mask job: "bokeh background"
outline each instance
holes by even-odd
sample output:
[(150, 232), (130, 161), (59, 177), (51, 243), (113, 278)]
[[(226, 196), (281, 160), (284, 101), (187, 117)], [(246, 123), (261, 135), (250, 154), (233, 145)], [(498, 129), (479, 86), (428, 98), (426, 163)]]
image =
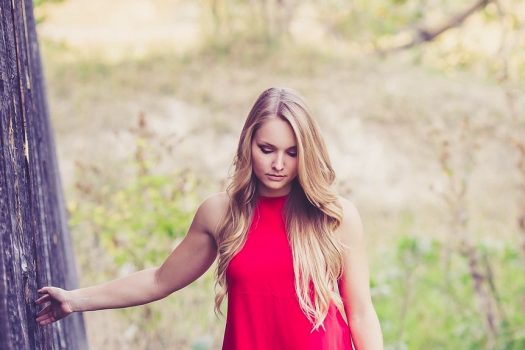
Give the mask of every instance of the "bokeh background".
[[(199, 203), (212, 193), (224, 190), (242, 123), (259, 93), (269, 86), (290, 86), (304, 95), (322, 129), (337, 173), (337, 190), (356, 204), (363, 218), (368, 246), (373, 298), (380, 319), (387, 349), (525, 349), (525, 2), (518, 0), (481, 1), (473, 0), (199, 0), (66, 0), (58, 1), (34, 0), (48, 97), (81, 286), (99, 283), (160, 263), (181, 240)], [(86, 313), (88, 336), (92, 349), (220, 349), (225, 321), (213, 313), (214, 267), (190, 286), (161, 301), (140, 307)]]

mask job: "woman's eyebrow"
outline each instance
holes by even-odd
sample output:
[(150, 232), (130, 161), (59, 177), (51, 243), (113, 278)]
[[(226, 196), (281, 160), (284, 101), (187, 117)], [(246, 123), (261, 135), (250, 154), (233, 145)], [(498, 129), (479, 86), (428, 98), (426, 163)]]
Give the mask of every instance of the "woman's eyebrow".
[[(269, 147), (277, 148), (276, 146), (268, 142), (264, 141), (262, 141), (258, 142), (259, 145), (266, 146), (271, 146)], [(295, 149), (298, 147), (295, 145), (293, 146), (292, 146), (286, 149), (288, 150)]]

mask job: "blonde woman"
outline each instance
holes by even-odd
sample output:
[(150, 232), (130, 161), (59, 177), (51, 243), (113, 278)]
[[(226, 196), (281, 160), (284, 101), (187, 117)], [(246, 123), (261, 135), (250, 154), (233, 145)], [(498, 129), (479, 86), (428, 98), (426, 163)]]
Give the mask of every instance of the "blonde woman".
[(127, 307), (145, 304), (163, 298), (195, 281), (218, 257), (215, 308), (220, 314), (220, 306), (226, 295), (228, 302), (223, 350), (287, 350), (304, 349), (319, 350), (352, 349), (352, 345), (359, 350), (383, 350), (383, 341), (379, 322), (371, 298), (363, 229), (359, 213), (353, 204), (335, 193), (332, 186), (335, 176), (321, 134), (304, 101), (294, 90), (286, 88), (269, 88), (259, 96), (249, 114), (242, 130), (234, 162), (234, 173), (226, 192), (210, 196), (198, 208), (186, 236), (160, 267), (143, 270), (100, 285), (68, 291), (55, 287), (42, 287), (37, 304), (48, 303), (36, 316), (40, 325), (47, 325), (75, 312)]

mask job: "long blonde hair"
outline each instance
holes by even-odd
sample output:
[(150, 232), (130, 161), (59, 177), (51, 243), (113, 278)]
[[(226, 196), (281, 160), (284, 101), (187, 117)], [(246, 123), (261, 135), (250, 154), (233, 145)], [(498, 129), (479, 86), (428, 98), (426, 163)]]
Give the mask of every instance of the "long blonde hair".
[(230, 198), (228, 212), (221, 222), (218, 232), (218, 257), (215, 305), (215, 312), (222, 314), (220, 306), (227, 293), (226, 271), (229, 263), (244, 245), (257, 198), (257, 179), (252, 171), (251, 144), (255, 133), (267, 119), (277, 117), (289, 123), (296, 137), (298, 156), (298, 173), (287, 199), (285, 211), (287, 236), (292, 250), (296, 292), (302, 310), (314, 326), (312, 331), (322, 326), (332, 300), (341, 311), (342, 303), (340, 296), (334, 291), (342, 274), (343, 259), (342, 246), (333, 233), (342, 220), (342, 209), (337, 197), (331, 186), (336, 178), (325, 145), (318, 128), (305, 103), (298, 93), (288, 88), (269, 88), (260, 95), (251, 110), (242, 129), (236, 154), (233, 163), (234, 170), (227, 192)]

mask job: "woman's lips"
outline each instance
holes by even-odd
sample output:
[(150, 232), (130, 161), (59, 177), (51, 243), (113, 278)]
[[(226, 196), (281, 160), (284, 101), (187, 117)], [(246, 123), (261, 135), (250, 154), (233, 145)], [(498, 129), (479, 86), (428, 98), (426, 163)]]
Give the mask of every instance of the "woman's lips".
[(281, 175), (267, 174), (267, 176), (270, 180), (275, 181), (281, 181), (286, 177), (285, 175)]

